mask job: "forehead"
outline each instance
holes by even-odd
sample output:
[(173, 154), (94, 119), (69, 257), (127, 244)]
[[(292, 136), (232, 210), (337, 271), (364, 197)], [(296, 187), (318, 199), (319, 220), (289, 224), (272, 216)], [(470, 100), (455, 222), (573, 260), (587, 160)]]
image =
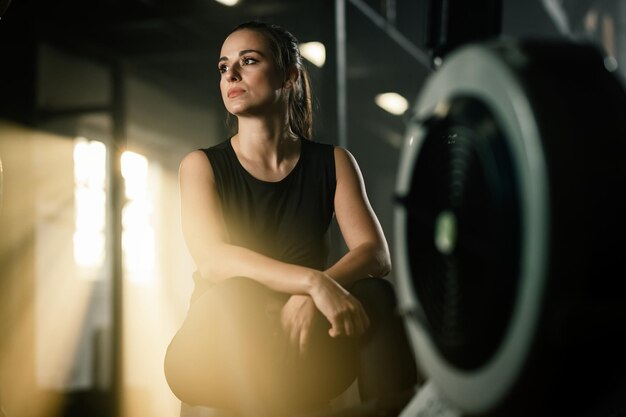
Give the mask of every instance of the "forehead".
[(260, 32), (248, 29), (242, 29), (230, 34), (225, 40), (221, 49), (220, 56), (231, 57), (237, 56), (240, 51), (252, 49), (259, 51), (266, 55), (270, 55), (270, 50), (267, 38)]

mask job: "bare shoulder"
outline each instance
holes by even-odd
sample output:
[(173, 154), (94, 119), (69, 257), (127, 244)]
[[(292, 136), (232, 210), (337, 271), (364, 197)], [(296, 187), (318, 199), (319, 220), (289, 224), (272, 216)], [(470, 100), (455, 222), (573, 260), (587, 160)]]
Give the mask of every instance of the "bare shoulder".
[(202, 150), (194, 150), (185, 155), (180, 162), (179, 171), (181, 179), (186, 177), (201, 178), (213, 178), (212, 168), (206, 155)]
[(350, 151), (337, 145), (334, 149), (335, 164), (336, 172), (338, 179), (347, 176), (356, 176), (360, 178), (361, 176), (360, 170), (356, 159)]
[(193, 150), (184, 156), (181, 161), (180, 166), (181, 169), (200, 169), (207, 164), (208, 160), (206, 154), (201, 150)]
[(354, 159), (353, 155), (346, 149), (340, 146), (335, 146), (334, 149), (334, 156), (337, 164), (338, 163), (344, 163), (349, 162)]

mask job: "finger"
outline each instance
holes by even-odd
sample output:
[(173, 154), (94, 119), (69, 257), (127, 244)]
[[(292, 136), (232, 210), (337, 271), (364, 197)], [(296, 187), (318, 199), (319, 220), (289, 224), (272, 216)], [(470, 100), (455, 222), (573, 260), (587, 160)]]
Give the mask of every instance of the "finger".
[(298, 345), (299, 337), (299, 333), (298, 331), (295, 327), (291, 326), (293, 327), (289, 327), (287, 334), (287, 338), (289, 345), (293, 346), (297, 346)]
[(343, 321), (339, 319), (341, 318), (336, 316), (335, 317), (327, 318), (328, 319), (331, 326), (329, 330), (328, 331), (329, 335), (334, 338), (337, 337), (341, 336), (343, 331)]
[(360, 302), (355, 298), (351, 297), (352, 302), (351, 306), (350, 314), (347, 315), (346, 322), (346, 334), (349, 336), (358, 336), (364, 333), (366, 326), (366, 321), (367, 319), (362, 306)]
[(350, 314), (345, 314), (344, 321), (343, 319), (343, 324), (345, 331), (345, 335), (348, 336), (353, 336), (356, 330), (356, 327), (354, 321), (354, 315)]
[(289, 322), (283, 316), (280, 321), (274, 334), (278, 348), (278, 353), (280, 361), (283, 362), (287, 361), (288, 359), (290, 348), (290, 341), (291, 337), (292, 329)]
[(359, 300), (355, 298), (354, 300), (356, 304), (357, 308), (357, 314), (359, 318), (360, 323), (362, 324), (363, 332), (370, 326), (370, 321), (368, 316), (363, 306)]
[(342, 333), (338, 325), (335, 325), (331, 324), (331, 328), (328, 331), (329, 335), (334, 338), (341, 336)]
[(310, 336), (310, 332), (308, 329), (304, 329), (306, 330), (301, 331), (300, 335), (299, 346), (299, 352), (301, 357), (305, 357), (308, 355), (309, 347)]

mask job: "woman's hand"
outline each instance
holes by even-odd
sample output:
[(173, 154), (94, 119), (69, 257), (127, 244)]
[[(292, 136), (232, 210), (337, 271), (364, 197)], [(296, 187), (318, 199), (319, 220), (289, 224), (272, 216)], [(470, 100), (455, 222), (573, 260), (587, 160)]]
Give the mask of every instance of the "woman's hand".
[(360, 302), (338, 283), (325, 273), (320, 272), (315, 275), (311, 289), (309, 293), (318, 310), (327, 318), (330, 323), (331, 327), (328, 332), (331, 337), (348, 336), (361, 336), (369, 326), (370, 322), (368, 317)]
[(314, 323), (318, 314), (319, 314), (312, 298), (306, 295), (292, 295), (282, 308), (281, 313), (281, 323), (284, 333), (287, 337), (289, 346), (287, 355), (292, 357), (294, 352), (299, 356), (304, 356), (307, 354)]

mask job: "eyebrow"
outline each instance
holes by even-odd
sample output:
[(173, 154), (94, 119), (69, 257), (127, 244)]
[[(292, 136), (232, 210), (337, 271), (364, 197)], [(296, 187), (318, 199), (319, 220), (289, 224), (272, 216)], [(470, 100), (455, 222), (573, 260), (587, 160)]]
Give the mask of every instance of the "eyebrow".
[[(240, 57), (251, 52), (256, 53), (262, 56), (264, 56), (264, 54), (258, 50), (252, 49), (247, 49), (239, 52), (238, 55)], [(219, 58), (218, 63), (223, 61), (227, 61), (229, 59), (225, 56), (223, 56)]]

